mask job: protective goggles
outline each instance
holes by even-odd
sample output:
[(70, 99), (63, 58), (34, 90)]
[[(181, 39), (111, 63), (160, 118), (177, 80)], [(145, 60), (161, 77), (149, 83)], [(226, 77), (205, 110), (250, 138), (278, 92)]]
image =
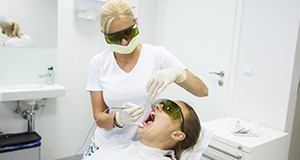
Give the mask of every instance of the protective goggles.
[(174, 102), (170, 100), (166, 99), (160, 99), (156, 101), (152, 104), (152, 108), (153, 108), (158, 104), (159, 104), (163, 105), (162, 109), (171, 119), (175, 120), (182, 119), (181, 126), (181, 130), (184, 131), (183, 129), (184, 127), (184, 118), (181, 108)]
[(110, 34), (104, 34), (106, 42), (109, 44), (117, 44), (121, 42), (123, 38), (129, 41), (130, 40), (134, 37), (139, 34), (139, 31), (137, 27), (134, 26), (136, 26), (134, 23), (134, 25), (124, 30)]

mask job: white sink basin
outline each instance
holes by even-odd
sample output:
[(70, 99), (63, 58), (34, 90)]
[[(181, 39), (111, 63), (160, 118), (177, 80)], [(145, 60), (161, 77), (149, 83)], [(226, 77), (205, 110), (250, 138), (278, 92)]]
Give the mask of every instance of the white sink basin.
[(63, 86), (58, 84), (49, 85), (45, 84), (19, 84), (15, 85), (0, 85), (0, 101), (9, 101), (28, 100), (37, 100), (45, 98), (52, 98), (61, 97), (65, 95), (65, 90), (67, 89)]

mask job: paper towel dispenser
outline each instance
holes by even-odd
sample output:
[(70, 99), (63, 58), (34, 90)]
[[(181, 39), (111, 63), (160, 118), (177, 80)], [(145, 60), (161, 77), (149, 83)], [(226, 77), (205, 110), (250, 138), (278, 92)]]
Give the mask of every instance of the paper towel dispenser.
[[(75, 13), (76, 11), (78, 17), (81, 18), (93, 20), (95, 20), (98, 18), (100, 7), (107, 1), (105, 0), (75, 0), (75, 6), (74, 4), (75, 9)], [(137, 17), (138, 15), (138, 4), (139, 4), (138, 0), (123, 0), (126, 2), (130, 5), (132, 9), (135, 16)]]

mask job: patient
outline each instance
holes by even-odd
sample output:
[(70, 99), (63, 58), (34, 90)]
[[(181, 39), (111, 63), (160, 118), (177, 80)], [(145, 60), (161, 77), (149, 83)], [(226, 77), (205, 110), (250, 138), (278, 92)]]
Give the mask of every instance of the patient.
[(99, 160), (103, 159), (108, 160), (114, 160), (118, 159), (127, 160), (161, 160), (180, 159), (182, 151), (192, 149), (199, 137), (201, 129), (199, 118), (191, 106), (182, 101), (173, 101), (166, 99), (159, 99), (152, 106), (153, 108), (148, 117), (143, 123), (143, 127), (138, 127), (138, 132), (141, 138), (139, 141), (122, 141), (121, 135), (117, 137), (113, 137), (90, 157), (86, 160)]

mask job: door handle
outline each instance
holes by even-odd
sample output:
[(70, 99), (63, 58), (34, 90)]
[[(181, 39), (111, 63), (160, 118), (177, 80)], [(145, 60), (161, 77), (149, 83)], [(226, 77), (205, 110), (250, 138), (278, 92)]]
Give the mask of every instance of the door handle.
[(209, 72), (209, 74), (215, 74), (221, 77), (221, 78), (218, 82), (219, 86), (223, 86), (224, 82), (223, 81), (223, 77), (225, 76), (225, 72), (223, 71), (219, 71), (221, 72)]
[(221, 77), (224, 77), (225, 75), (224, 71), (219, 71), (221, 72), (209, 72), (209, 74), (215, 74)]

